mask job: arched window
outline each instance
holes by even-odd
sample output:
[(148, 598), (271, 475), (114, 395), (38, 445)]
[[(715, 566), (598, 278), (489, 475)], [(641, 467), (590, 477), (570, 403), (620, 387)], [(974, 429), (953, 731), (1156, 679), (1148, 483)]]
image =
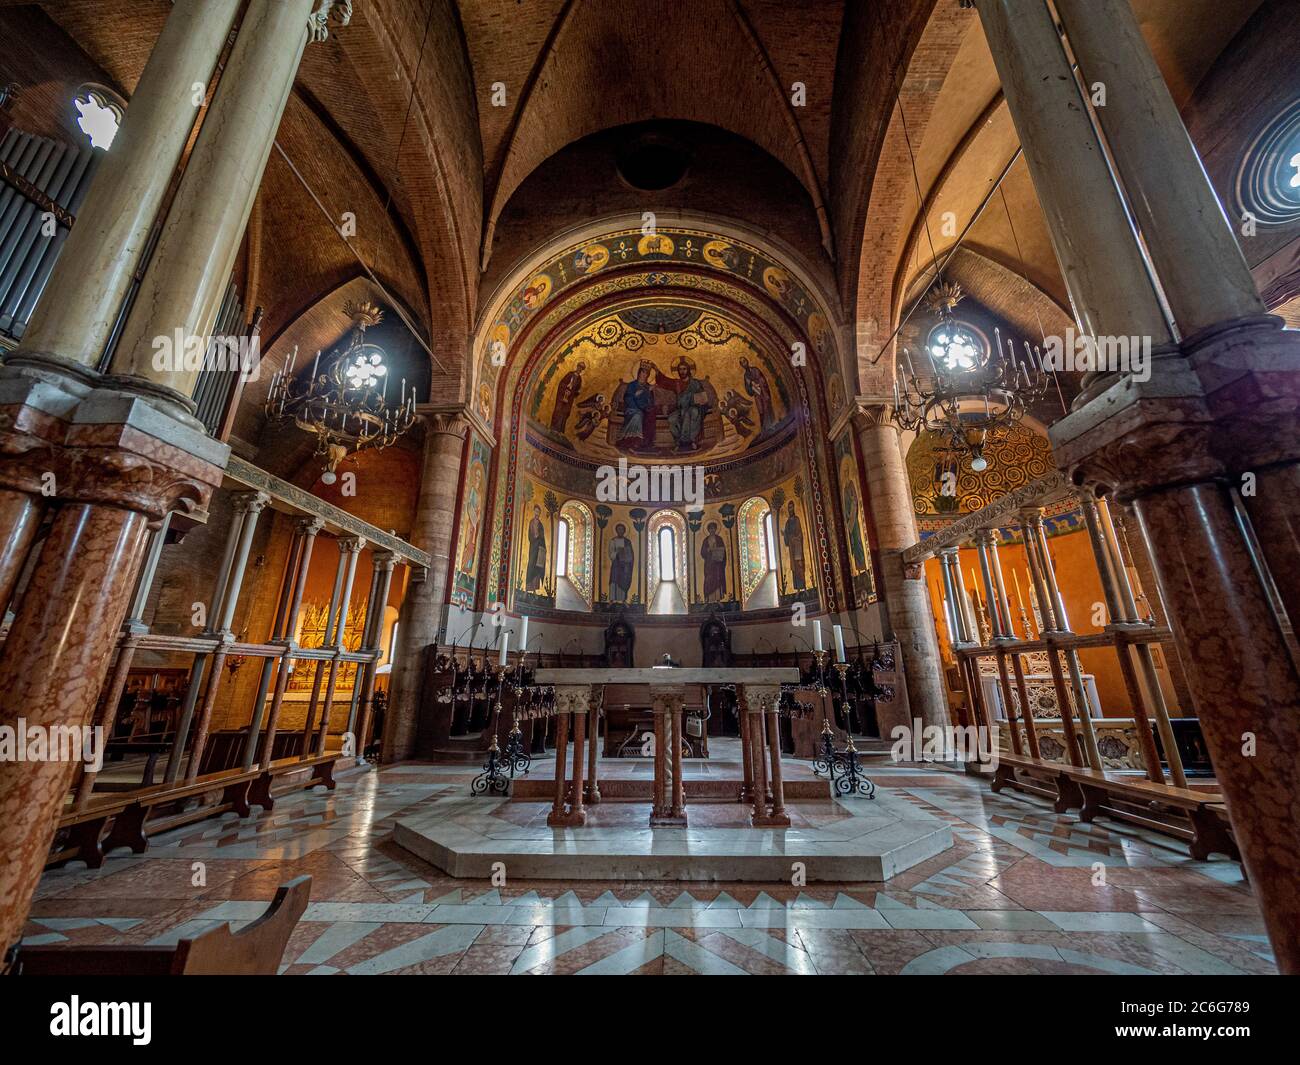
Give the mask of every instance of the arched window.
[(569, 536), (570, 530), (568, 518), (561, 518), (558, 524), (555, 555), (555, 576), (564, 578), (567, 574), (569, 547)]
[(675, 536), (671, 525), (665, 524), (660, 526), (658, 534), (658, 569), (660, 581), (676, 581), (677, 577)]
[(778, 542), (775, 535), (775, 520), (768, 502), (762, 496), (754, 496), (741, 505), (737, 513), (739, 544), (740, 580), (742, 609), (764, 609), (777, 606), (776, 572), (780, 562)]
[(684, 517), (678, 511), (663, 509), (651, 515), (646, 526), (647, 572), (647, 612), (651, 614), (685, 614), (688, 610), (691, 574), (686, 556), (687, 528)]

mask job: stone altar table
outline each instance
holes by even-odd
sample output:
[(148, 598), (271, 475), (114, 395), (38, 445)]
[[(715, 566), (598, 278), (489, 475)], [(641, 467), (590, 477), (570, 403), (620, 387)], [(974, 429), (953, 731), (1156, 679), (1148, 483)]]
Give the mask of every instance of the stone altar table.
[[(597, 690), (608, 684), (645, 684), (650, 688), (654, 721), (654, 777), (652, 807), (649, 820), (650, 827), (687, 827), (687, 818), (681, 756), (685, 694), (687, 685), (735, 684), (741, 701), (743, 776), (740, 798), (753, 804), (752, 825), (756, 827), (787, 827), (791, 823), (785, 809), (779, 742), (779, 700), (781, 683), (798, 683), (797, 668), (648, 667), (642, 668), (609, 668), (539, 669), (534, 682), (556, 687), (557, 739), (555, 801), (547, 823), (553, 827), (576, 827), (587, 823), (583, 802), (583, 747), (587, 721), (601, 702)], [(574, 771), (571, 786), (566, 777), (568, 719), (574, 720)], [(592, 727), (589, 774), (594, 784), (598, 760), (595, 731)]]

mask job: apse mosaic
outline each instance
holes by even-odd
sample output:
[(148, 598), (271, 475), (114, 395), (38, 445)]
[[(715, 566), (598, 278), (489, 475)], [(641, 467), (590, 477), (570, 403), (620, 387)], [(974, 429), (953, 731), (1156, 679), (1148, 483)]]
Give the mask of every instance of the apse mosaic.
[[(817, 302), (791, 272), (760, 249), (742, 242), (684, 229), (663, 229), (649, 235), (632, 228), (591, 243), (576, 245), (564, 251), (533, 273), (507, 300), (490, 327), (480, 367), (478, 398), (481, 413), (488, 421), (495, 412), (493, 406), (496, 384), (509, 347), (525, 325), (567, 286), (618, 266), (694, 264), (713, 268), (760, 291), (794, 317), (812, 343), (813, 351), (828, 367), (834, 365), (834, 345), (830, 323)], [(832, 413), (838, 412), (844, 401), (843, 385), (836, 379), (831, 398), (838, 398), (839, 408), (832, 404)], [(681, 379), (668, 366), (668, 380)]]
[(720, 315), (691, 306), (654, 304), (619, 310), (582, 330), (552, 355), (538, 375), (528, 408), (533, 429), (551, 444), (572, 450), (595, 463), (615, 462), (619, 456), (645, 461), (707, 460), (732, 456), (780, 436), (793, 422), (787, 388), (771, 359), (745, 330)]

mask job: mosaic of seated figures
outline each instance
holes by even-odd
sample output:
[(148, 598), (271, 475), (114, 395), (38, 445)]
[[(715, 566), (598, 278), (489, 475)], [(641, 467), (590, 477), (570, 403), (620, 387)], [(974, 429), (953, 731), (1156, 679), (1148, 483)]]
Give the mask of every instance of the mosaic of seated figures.
[(651, 305), (621, 310), (590, 325), (557, 351), (539, 375), (529, 411), (534, 423), (548, 439), (597, 462), (608, 462), (622, 456), (644, 460), (717, 459), (735, 455), (781, 434), (791, 423), (788, 391), (771, 358), (744, 329), (715, 313), (689, 306)]

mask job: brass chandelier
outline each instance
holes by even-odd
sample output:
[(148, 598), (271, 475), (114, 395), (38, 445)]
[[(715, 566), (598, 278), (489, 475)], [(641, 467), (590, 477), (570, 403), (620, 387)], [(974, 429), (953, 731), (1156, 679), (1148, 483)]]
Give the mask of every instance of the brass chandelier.
[(988, 468), (986, 450), (991, 442), (1022, 419), (1028, 406), (1045, 394), (1049, 378), (1038, 351), (1025, 342), (1023, 356), (1017, 354), (1014, 342), (1008, 338), (1004, 354), (1000, 332), (996, 330), (993, 350), (975, 330), (956, 319), (954, 309), (965, 296), (958, 284), (941, 280), (926, 297), (926, 302), (939, 319), (927, 336), (922, 358), (916, 364), (906, 347), (895, 372), (893, 421), (902, 429), (914, 432), (929, 431), (954, 453), (970, 455), (971, 467), (976, 473)]
[(285, 368), (274, 375), (264, 408), (269, 419), (281, 423), (291, 421), (300, 429), (317, 437), (316, 454), (324, 458), (322, 482), (328, 485), (337, 481), (337, 467), (347, 456), (368, 449), (381, 449), (390, 445), (411, 427), (415, 419), (415, 396), (403, 377), (396, 403), (389, 403), (389, 374), (382, 348), (365, 341), (365, 330), (382, 322), (383, 312), (372, 302), (354, 303), (350, 301), (343, 306), (354, 325), (345, 347), (326, 356), (324, 368), (319, 351), (309, 376), (302, 380), (295, 378), (296, 350)]

